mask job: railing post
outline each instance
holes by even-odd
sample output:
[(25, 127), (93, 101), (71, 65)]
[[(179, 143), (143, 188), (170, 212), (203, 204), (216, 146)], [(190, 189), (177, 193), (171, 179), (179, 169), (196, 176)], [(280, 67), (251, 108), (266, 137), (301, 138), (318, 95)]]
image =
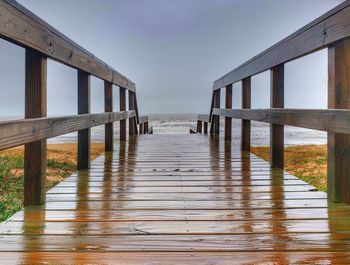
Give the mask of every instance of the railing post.
[[(211, 132), (214, 136), (218, 136), (220, 132), (220, 116), (218, 115), (213, 115), (212, 120), (211, 128)], [(213, 108), (220, 108), (220, 89), (218, 89), (213, 92)]]
[[(104, 92), (105, 112), (113, 112), (113, 85), (111, 82), (105, 81), (104, 84)], [(108, 123), (106, 124), (105, 125), (105, 151), (113, 151), (114, 140), (114, 136), (113, 123)]]
[(203, 130), (204, 128), (204, 134), (207, 134), (208, 132), (208, 122), (204, 122), (203, 128), (204, 126)]
[[(339, 202), (350, 203), (350, 135), (348, 134), (333, 133), (329, 132), (328, 135), (328, 150), (327, 154), (328, 160), (328, 184), (327, 188), (329, 200), (330, 199), (335, 202)], [(328, 49), (328, 108), (333, 109), (350, 109), (350, 103), (349, 99), (350, 91), (350, 39), (338, 42), (338, 43)]]
[(143, 123), (140, 123), (139, 126), (139, 134), (143, 134)]
[[(90, 114), (90, 74), (84, 71), (78, 69), (78, 114)], [(89, 128), (78, 131), (78, 158), (77, 165), (78, 169), (86, 169), (90, 168), (90, 154), (91, 134), (91, 130), (92, 129)]]
[[(30, 49), (26, 49), (25, 54), (25, 118), (38, 118), (47, 116), (47, 58), (35, 51)], [(39, 140), (25, 145), (24, 160), (24, 205), (39, 205), (45, 202), (46, 165), (46, 140)]]
[(145, 132), (147, 135), (149, 131), (148, 128), (148, 121), (146, 121), (145, 124)]
[[(228, 109), (232, 109), (232, 84), (229, 85), (225, 87), (225, 108)], [(232, 133), (232, 118), (228, 117), (225, 117), (225, 141), (231, 141)]]
[(201, 120), (197, 120), (197, 133), (202, 133), (202, 121)]
[[(251, 139), (251, 121), (249, 120), (242, 120), (241, 127), (241, 149), (244, 151), (250, 151)], [(242, 80), (242, 109), (250, 109), (251, 107), (251, 79), (252, 78), (248, 77)]]
[[(120, 111), (126, 111), (126, 89), (122, 87), (119, 88), (120, 96), (119, 94), (120, 106)], [(126, 141), (126, 119), (122, 119), (124, 120), (120, 120), (120, 141)]]
[[(136, 134), (136, 116), (129, 118), (129, 135), (133, 135)], [(129, 109), (130, 111), (133, 110), (136, 112), (135, 103), (135, 93), (131, 91), (129, 91)]]
[[(275, 167), (283, 169), (284, 167), (284, 125), (276, 124), (270, 124), (270, 159), (271, 167)], [(271, 99), (270, 105), (271, 103), (271, 108), (284, 108), (284, 64), (279, 64), (281, 65), (276, 66), (271, 69)]]

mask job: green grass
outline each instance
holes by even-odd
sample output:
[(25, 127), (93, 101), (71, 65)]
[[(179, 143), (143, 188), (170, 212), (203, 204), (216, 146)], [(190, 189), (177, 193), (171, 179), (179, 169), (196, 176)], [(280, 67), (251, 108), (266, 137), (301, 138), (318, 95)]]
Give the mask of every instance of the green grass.
[(18, 177), (13, 173), (13, 168), (23, 167), (23, 160), (21, 157), (17, 156), (10, 157), (6, 156), (0, 157), (0, 189), (1, 193), (0, 198), (0, 221), (6, 220), (8, 218), (14, 213), (22, 208), (23, 194), (23, 185), (24, 183), (23, 178), (23, 174)]
[[(7, 219), (22, 208), (24, 184), (23, 169), (24, 163), (23, 156), (19, 155), (8, 155), (4, 156), (0, 156), (0, 222)], [(47, 170), (48, 174), (46, 188), (49, 189), (58, 183), (64, 178), (70, 175), (76, 168), (75, 164), (68, 162), (61, 162), (54, 159), (47, 159)]]

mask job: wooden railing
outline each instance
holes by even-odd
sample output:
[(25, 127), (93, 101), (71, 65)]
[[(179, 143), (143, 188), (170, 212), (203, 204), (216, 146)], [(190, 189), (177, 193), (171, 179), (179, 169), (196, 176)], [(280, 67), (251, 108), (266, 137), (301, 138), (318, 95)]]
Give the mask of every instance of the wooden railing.
[[(137, 125), (145, 123), (139, 119), (135, 84), (130, 80), (68, 38), (13, 0), (0, 0), (0, 37), (6, 40), (25, 48), (25, 120), (0, 121), (0, 150), (25, 144), (24, 165), (24, 205), (38, 205), (43, 203), (45, 198), (46, 150), (46, 139), (72, 132), (78, 131), (78, 169), (88, 169), (90, 165), (90, 149), (91, 135), (90, 128), (99, 125), (105, 125), (105, 151), (112, 151), (114, 144), (113, 122), (120, 121), (120, 141), (126, 141), (126, 120), (129, 119), (129, 135), (138, 134)], [(49, 58), (77, 69), (78, 81), (77, 87), (78, 99), (78, 115), (51, 118), (47, 118), (47, 58)], [(104, 91), (105, 113), (90, 114), (90, 75), (104, 80)], [(120, 112), (113, 112), (113, 85), (119, 86), (120, 96)], [(128, 90), (129, 110), (126, 110), (126, 92)]]
[[(242, 119), (241, 149), (250, 152), (251, 120), (270, 123), (270, 157), (271, 167), (284, 168), (284, 125), (288, 125), (324, 131), (328, 132), (328, 196), (332, 201), (350, 203), (350, 102), (349, 98), (350, 88), (350, 1), (346, 1), (309, 24), (225, 75), (214, 82), (212, 100), (210, 112), (211, 132), (214, 137), (219, 136), (219, 116), (225, 117), (225, 141), (231, 141), (232, 118)], [(284, 64), (293, 60), (325, 48), (328, 48), (328, 109), (284, 109)], [(271, 76), (271, 109), (251, 109), (251, 77), (269, 69)], [(242, 85), (242, 109), (232, 109), (232, 85), (240, 80)], [(220, 92), (221, 88), (225, 88), (225, 109), (220, 109)]]
[(142, 134), (153, 134), (153, 128), (151, 127), (149, 127), (148, 116), (141, 116), (139, 119), (139, 133)]
[(209, 115), (203, 114), (198, 114), (197, 121), (197, 125), (196, 127), (192, 126), (190, 126), (190, 133), (194, 133), (192, 134), (198, 133), (202, 133), (206, 134), (208, 133)]

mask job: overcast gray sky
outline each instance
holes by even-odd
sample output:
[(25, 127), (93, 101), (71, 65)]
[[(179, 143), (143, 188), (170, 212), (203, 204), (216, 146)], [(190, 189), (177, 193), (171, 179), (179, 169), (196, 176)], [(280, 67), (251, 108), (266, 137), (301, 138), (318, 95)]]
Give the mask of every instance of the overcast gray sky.
[[(144, 0), (18, 0), (26, 7), (62, 32), (128, 77), (136, 83), (139, 108), (141, 114), (164, 113), (207, 113), (209, 109), (212, 85), (213, 81), (342, 2), (342, 0)], [(322, 51), (286, 65), (286, 107), (313, 108), (326, 108), (327, 64), (327, 51)], [(24, 50), (0, 39), (0, 115), (23, 115), (24, 105)], [(49, 115), (75, 114), (77, 109), (76, 98), (76, 71), (55, 62), (49, 62), (48, 71), (48, 109)], [(269, 73), (265, 72), (253, 78), (252, 103), (255, 108), (269, 106)], [(94, 78), (92, 84), (92, 112), (103, 112), (103, 82)], [(234, 108), (240, 107), (240, 84), (235, 84), (234, 89)]]

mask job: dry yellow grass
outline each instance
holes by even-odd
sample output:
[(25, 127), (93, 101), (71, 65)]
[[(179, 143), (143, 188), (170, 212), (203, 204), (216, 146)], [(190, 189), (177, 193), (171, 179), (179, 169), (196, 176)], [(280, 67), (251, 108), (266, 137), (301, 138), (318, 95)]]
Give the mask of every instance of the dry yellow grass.
[[(0, 221), (5, 220), (14, 213), (22, 208), (23, 194), (23, 184), (24, 180), (23, 173), (23, 165), (24, 161), (23, 159), (24, 147), (19, 147), (6, 150), (0, 152)], [(76, 144), (49, 144), (47, 152), (47, 166), (46, 189), (49, 189), (69, 176), (76, 170), (77, 154), (77, 148)], [(92, 144), (91, 149), (91, 158), (94, 159), (104, 151), (104, 144)]]
[[(301, 146), (293, 146), (285, 148), (285, 170), (290, 173), (309, 183), (314, 186), (319, 190), (326, 191), (327, 187), (327, 145), (303, 145)], [(269, 161), (269, 147), (252, 147), (252, 153), (253, 153), (267, 161)]]
[[(72, 143), (65, 144), (48, 144), (47, 149), (47, 159), (50, 163), (50, 161), (54, 161), (59, 164), (76, 165), (77, 161), (77, 145)], [(49, 164), (47, 168), (47, 187), (49, 188), (56, 184), (60, 182), (68, 176), (74, 171), (75, 167), (67, 170), (66, 168), (61, 169), (58, 167), (50, 167), (50, 164)], [(19, 157), (23, 159), (24, 147), (22, 146), (2, 151), (0, 151), (0, 156)], [(94, 159), (104, 151), (104, 144), (98, 143), (91, 143), (91, 159)], [(21, 167), (19, 168), (13, 168), (12, 170), (13, 176), (18, 177), (23, 176), (23, 168)]]

